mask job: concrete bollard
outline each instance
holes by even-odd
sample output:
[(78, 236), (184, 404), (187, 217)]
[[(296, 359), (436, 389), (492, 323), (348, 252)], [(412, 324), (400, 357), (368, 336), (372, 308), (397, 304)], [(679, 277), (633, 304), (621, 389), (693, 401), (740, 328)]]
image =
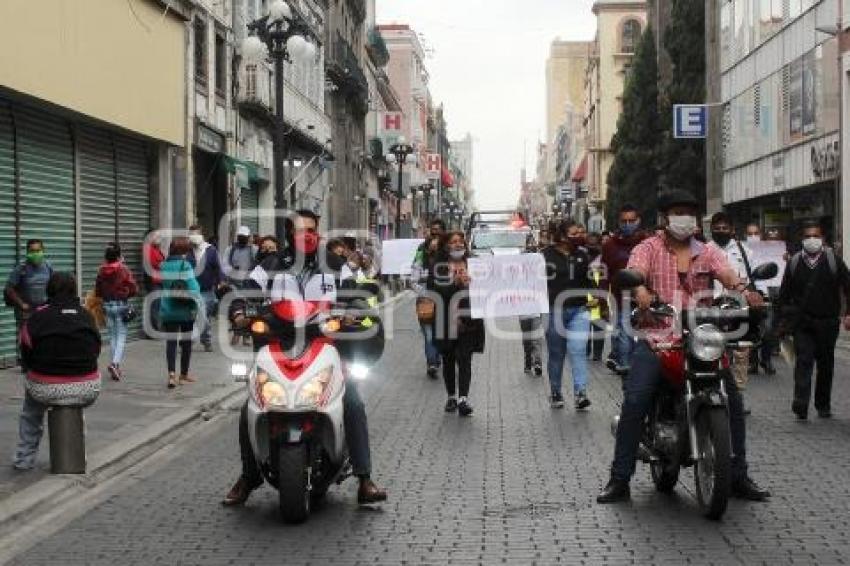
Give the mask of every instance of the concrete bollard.
[(48, 424), (51, 473), (56, 474), (84, 474), (86, 470), (85, 431), (83, 408), (79, 406), (51, 406), (48, 413)]

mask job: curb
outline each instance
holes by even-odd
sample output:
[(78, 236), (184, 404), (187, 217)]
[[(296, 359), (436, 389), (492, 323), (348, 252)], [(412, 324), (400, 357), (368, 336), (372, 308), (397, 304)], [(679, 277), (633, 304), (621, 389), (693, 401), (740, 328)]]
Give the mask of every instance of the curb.
[(152, 424), (145, 429), (131, 435), (119, 443), (115, 443), (99, 451), (88, 458), (87, 473), (78, 475), (52, 475), (33, 484), (7, 499), (0, 504), (0, 532), (44, 505), (54, 506), (69, 494), (73, 495), (74, 488), (90, 488), (105, 480), (118, 474), (133, 463), (132, 458), (164, 438), (177, 432), (206, 414), (211, 410), (222, 406), (245, 391), (245, 385), (240, 383), (225, 386), (222, 391), (217, 391), (198, 400), (193, 407), (183, 409), (168, 417)]

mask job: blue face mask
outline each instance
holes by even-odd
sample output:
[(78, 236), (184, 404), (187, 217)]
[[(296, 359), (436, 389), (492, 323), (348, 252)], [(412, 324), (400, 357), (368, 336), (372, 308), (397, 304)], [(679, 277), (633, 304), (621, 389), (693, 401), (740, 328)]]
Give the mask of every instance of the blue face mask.
[(638, 230), (641, 225), (637, 222), (635, 223), (626, 223), (620, 224), (620, 230), (623, 235), (627, 236), (631, 236), (635, 234)]

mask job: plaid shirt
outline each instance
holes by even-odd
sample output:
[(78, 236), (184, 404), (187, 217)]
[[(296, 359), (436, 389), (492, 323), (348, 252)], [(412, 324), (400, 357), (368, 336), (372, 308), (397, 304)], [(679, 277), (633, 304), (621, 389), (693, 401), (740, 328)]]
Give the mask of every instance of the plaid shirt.
[(678, 272), (676, 255), (668, 245), (664, 236), (654, 236), (644, 241), (633, 249), (627, 268), (641, 271), (646, 276), (646, 286), (657, 294), (660, 301), (671, 305), (680, 310), (691, 307), (692, 297), (697, 294), (701, 303), (710, 301), (713, 294), (713, 282), (719, 274), (731, 269), (725, 253), (717, 247), (704, 244), (691, 238), (690, 246), (692, 259), (688, 272), (681, 277)]

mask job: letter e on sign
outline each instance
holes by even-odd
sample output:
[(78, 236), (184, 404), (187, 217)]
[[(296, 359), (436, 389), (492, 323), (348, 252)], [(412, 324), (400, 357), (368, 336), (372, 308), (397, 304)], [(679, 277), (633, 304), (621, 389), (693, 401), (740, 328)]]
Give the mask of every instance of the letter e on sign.
[(704, 105), (674, 105), (674, 138), (696, 138), (698, 139), (707, 137), (707, 107)]

